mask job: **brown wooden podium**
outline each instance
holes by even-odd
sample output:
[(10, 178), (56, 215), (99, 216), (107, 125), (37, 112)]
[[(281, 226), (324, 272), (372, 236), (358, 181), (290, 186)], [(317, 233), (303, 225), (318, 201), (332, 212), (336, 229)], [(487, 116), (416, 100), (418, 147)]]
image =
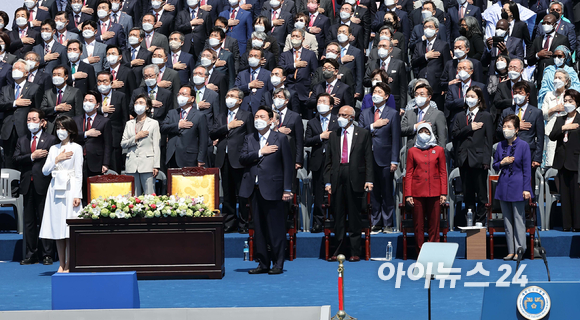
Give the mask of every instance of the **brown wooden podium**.
[(466, 260), (483, 260), (487, 259), (487, 252), (486, 241), (487, 229), (484, 227), (459, 227), (462, 233), (466, 233)]

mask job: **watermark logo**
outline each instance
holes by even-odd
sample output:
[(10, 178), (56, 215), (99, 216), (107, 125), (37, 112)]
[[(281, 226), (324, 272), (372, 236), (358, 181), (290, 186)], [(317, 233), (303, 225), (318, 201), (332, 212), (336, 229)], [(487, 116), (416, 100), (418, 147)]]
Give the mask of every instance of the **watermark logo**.
[(522, 290), (518, 296), (517, 301), (517, 308), (520, 314), (525, 318), (529, 320), (542, 319), (549, 313), (551, 306), (551, 300), (547, 292), (543, 289), (537, 286), (531, 286)]

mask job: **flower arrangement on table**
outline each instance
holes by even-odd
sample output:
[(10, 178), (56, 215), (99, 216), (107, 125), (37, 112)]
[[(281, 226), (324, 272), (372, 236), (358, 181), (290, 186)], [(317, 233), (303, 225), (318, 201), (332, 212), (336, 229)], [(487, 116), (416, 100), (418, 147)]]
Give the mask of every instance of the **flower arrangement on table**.
[(136, 197), (126, 196), (121, 196), (104, 198), (100, 197), (91, 201), (87, 206), (82, 209), (79, 218), (93, 219), (106, 218), (117, 219), (140, 218), (171, 217), (213, 217), (215, 214), (204, 202), (203, 196), (198, 198), (186, 197), (178, 197), (174, 195), (169, 196), (165, 195), (159, 196), (153, 194)]

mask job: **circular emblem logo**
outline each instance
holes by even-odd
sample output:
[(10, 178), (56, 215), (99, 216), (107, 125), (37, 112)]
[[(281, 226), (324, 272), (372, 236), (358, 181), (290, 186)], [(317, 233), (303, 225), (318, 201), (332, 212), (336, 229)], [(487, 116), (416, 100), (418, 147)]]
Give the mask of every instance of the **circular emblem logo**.
[(520, 314), (525, 318), (529, 320), (542, 319), (549, 313), (551, 306), (551, 301), (549, 296), (547, 292), (543, 289), (537, 286), (531, 286), (522, 290), (518, 296), (517, 303), (517, 308)]

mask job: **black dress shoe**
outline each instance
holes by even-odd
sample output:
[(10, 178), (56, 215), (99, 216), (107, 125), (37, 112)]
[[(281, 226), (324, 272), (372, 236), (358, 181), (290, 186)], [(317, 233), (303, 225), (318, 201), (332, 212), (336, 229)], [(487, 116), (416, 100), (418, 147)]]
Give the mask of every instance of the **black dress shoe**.
[(248, 229), (246, 228), (241, 228), (239, 231), (240, 234), (248, 234)]
[(46, 255), (43, 259), (42, 264), (45, 265), (52, 265), (53, 263), (53, 259), (51, 257), (47, 256)]
[(268, 272), (268, 274), (274, 275), (277, 274), (282, 274), (283, 272), (283, 270), (279, 268), (276, 267), (271, 269)]
[(349, 259), (350, 262), (356, 262), (360, 261), (360, 258), (357, 256), (351, 256)]
[(28, 265), (37, 264), (39, 262), (38, 260), (35, 256), (31, 256), (31, 257), (25, 259), (20, 262), (20, 265)]
[(331, 257), (326, 261), (333, 262), (337, 261), (337, 256), (333, 256)]
[(374, 225), (373, 227), (372, 225), (371, 232), (380, 232), (382, 231), (382, 227), (380, 226)]
[(322, 226), (317, 224), (315, 225), (314, 225), (311, 232), (314, 233), (318, 233), (322, 232)]
[(258, 266), (257, 268), (249, 270), (248, 273), (251, 274), (260, 274), (269, 273), (269, 269)]
[(226, 227), (228, 228), (224, 228), (224, 233), (232, 233), (237, 231), (237, 228), (235, 227)]
[(564, 233), (565, 232), (569, 232), (571, 230), (568, 228), (563, 228)]

